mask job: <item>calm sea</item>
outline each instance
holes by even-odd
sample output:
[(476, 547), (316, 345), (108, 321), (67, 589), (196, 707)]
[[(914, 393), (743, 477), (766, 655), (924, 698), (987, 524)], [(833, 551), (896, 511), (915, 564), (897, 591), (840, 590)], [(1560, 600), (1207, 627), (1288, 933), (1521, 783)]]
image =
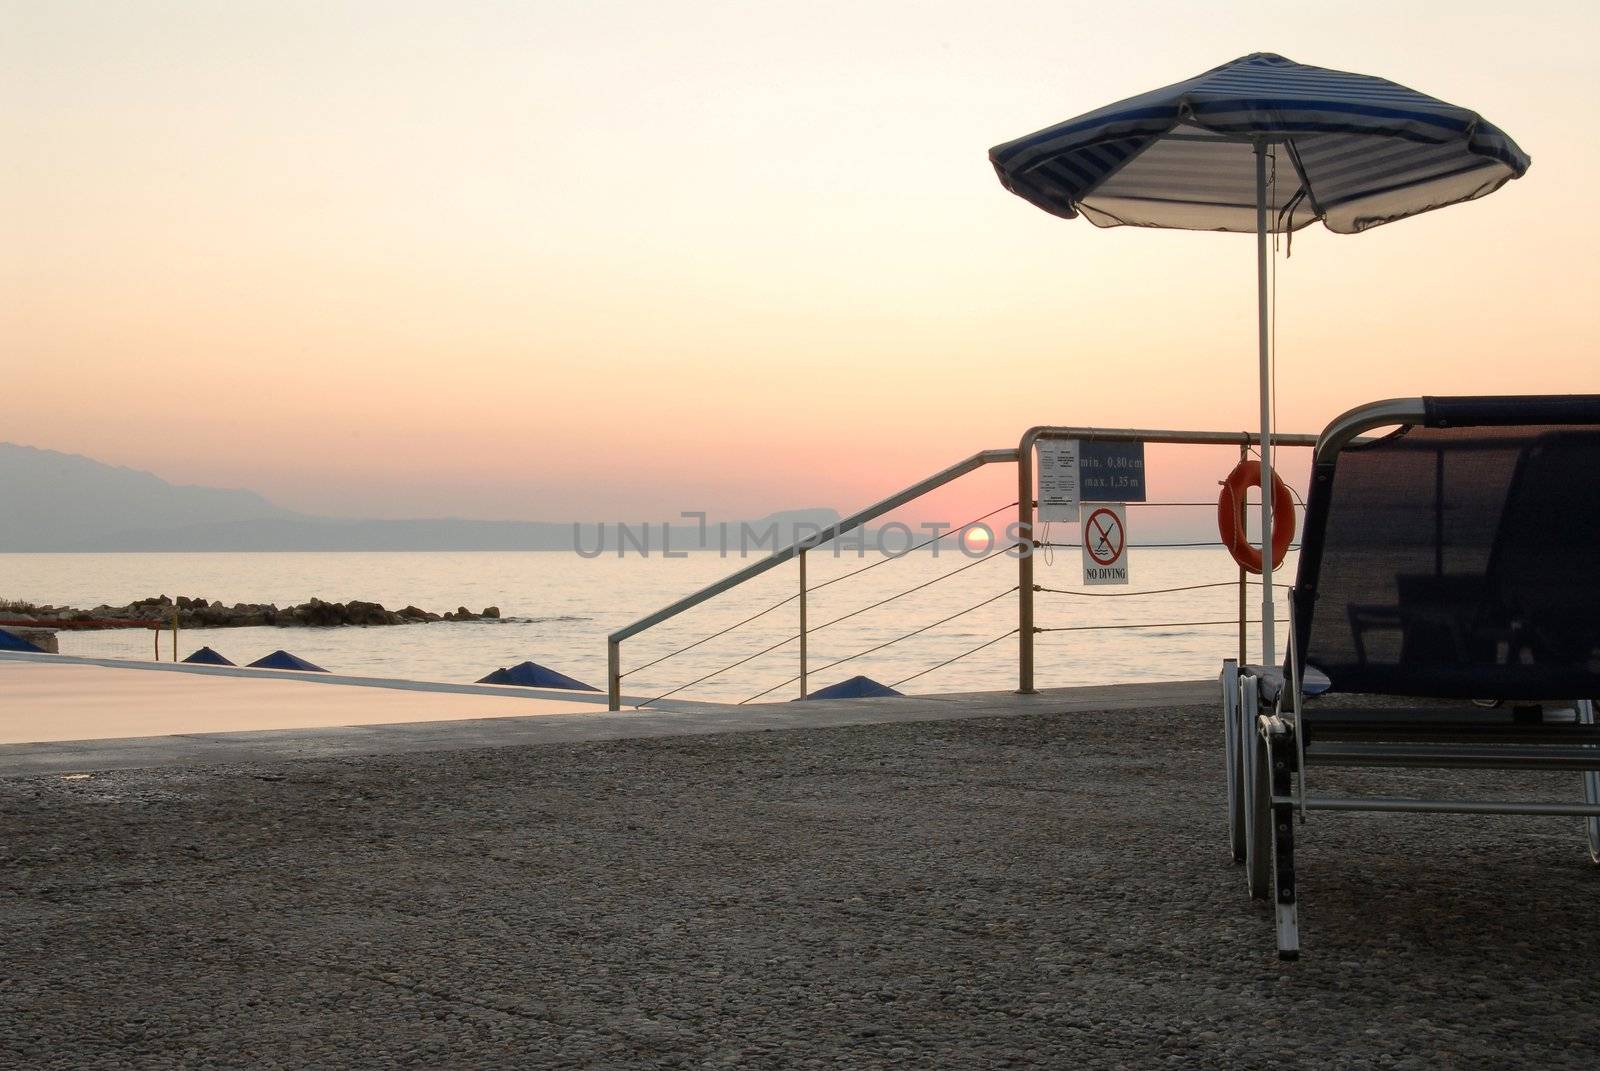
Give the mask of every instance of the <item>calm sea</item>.
[[(411, 603), (432, 611), (499, 606), (504, 623), (448, 623), (374, 628), (185, 630), (179, 637), (179, 657), (205, 644), (242, 664), (282, 647), (338, 673), (470, 682), (499, 667), (531, 659), (603, 688), (606, 633), (738, 569), (744, 563), (709, 552), (674, 559), (608, 556), (592, 559), (556, 552), (431, 553), (0, 554), (0, 597), (85, 607), (161, 594), (284, 605), (309, 599), (378, 601), (394, 609)], [(893, 559), (815, 552), (809, 565), (809, 614), (812, 689), (861, 673), (914, 693), (1015, 687), (1015, 635), (940, 668), (933, 668), (1016, 628), (1017, 562), (1004, 554), (975, 565), (957, 550), (934, 556), (925, 551)], [(1131, 586), (1082, 588), (1079, 550), (1064, 548), (1037, 562), (1037, 584), (1079, 594), (1038, 593), (1038, 625), (1060, 629), (1037, 638), (1037, 674), (1040, 687), (1210, 677), (1237, 646), (1235, 629), (1186, 623), (1235, 619), (1238, 590), (1233, 586), (1123, 597), (1134, 593), (1237, 580), (1237, 570), (1221, 548), (1145, 549), (1130, 549)], [(792, 699), (797, 668), (797, 602), (777, 605), (797, 591), (796, 566), (790, 562), (623, 645), (623, 668), (641, 667), (774, 605), (778, 608), (732, 631), (628, 676), (624, 693), (651, 698), (710, 674), (710, 678), (675, 695), (706, 700)], [(62, 654), (151, 658), (153, 637), (146, 631), (62, 633)], [(162, 635), (161, 658), (171, 658), (170, 634)], [(1092, 627), (1136, 623), (1130, 630)]]

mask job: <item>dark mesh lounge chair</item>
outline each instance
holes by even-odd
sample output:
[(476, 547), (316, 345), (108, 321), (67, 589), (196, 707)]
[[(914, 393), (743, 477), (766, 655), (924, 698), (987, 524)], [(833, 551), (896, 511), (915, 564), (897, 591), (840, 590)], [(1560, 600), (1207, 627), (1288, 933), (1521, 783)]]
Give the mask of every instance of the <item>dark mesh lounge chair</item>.
[[(1592, 697), (1600, 696), (1600, 395), (1591, 396), (1432, 398), (1380, 402), (1347, 413), (1327, 427), (1316, 448), (1298, 575), (1290, 597), (1289, 653), (1283, 670), (1224, 663), (1222, 682), (1227, 736), (1230, 836), (1234, 860), (1246, 864), (1251, 895), (1274, 900), (1280, 956), (1298, 955), (1297, 889), (1294, 862), (1294, 812), (1344, 810), (1583, 816), (1591, 857), (1600, 864), (1600, 741)], [(1471, 768), (1561, 771), (1581, 778), (1583, 791), (1565, 802), (1339, 797), (1311, 794), (1307, 774), (1317, 766)], [(1360, 440), (1364, 433), (1395, 427), (1392, 433)], [(1369, 697), (1340, 706), (1340, 694)]]

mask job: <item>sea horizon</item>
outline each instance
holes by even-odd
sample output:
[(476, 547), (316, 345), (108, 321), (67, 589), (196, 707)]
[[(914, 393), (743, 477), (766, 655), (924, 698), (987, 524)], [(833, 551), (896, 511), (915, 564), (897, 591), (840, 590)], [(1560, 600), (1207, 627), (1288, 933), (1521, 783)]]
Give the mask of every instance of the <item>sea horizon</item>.
[[(497, 606), (504, 620), (362, 627), (259, 627), (180, 630), (178, 658), (209, 645), (241, 664), (281, 647), (338, 673), (464, 683), (523, 660), (534, 660), (603, 689), (607, 634), (738, 569), (743, 562), (705, 550), (681, 558), (599, 557), (532, 551), (399, 552), (277, 552), (0, 554), (5, 599), (85, 608), (160, 595), (285, 606), (315, 598), (379, 602), (392, 609), (411, 604), (432, 611)], [(1015, 629), (1017, 564), (1001, 550), (984, 560), (948, 551), (936, 557), (927, 550), (897, 558), (811, 555), (808, 659), (814, 688), (860, 673), (891, 685), (911, 676), (906, 692), (1003, 690), (1015, 687), (1015, 639), (1005, 639), (936, 671), (929, 668)], [(1221, 547), (1147, 548), (1130, 548), (1130, 585), (1117, 598), (1038, 593), (1038, 625), (1079, 631), (1041, 634), (1037, 642), (1040, 687), (1212, 677), (1220, 660), (1238, 652), (1235, 626), (1172, 627), (1166, 623), (1233, 619), (1237, 612), (1237, 568)], [(652, 661), (767, 609), (764, 617), (624, 680), (627, 694), (651, 698), (796, 634), (797, 618), (795, 565), (788, 563), (623, 645), (624, 669)], [(676, 695), (686, 699), (739, 702), (780, 684), (767, 698), (797, 696), (795, 642)], [(153, 641), (146, 629), (60, 632), (60, 653), (149, 660)], [(1037, 583), (1062, 592), (1081, 591), (1080, 551), (1068, 548), (1043, 550), (1034, 564)], [(897, 643), (896, 636), (957, 613), (963, 616)], [(1149, 596), (1141, 592), (1201, 583), (1218, 586)], [(1082, 627), (1142, 623), (1150, 625), (1126, 630)], [(171, 659), (170, 635), (162, 635), (161, 658)], [(885, 642), (891, 645), (869, 655), (851, 657)], [(24, 579), (18, 558), (33, 566)]]

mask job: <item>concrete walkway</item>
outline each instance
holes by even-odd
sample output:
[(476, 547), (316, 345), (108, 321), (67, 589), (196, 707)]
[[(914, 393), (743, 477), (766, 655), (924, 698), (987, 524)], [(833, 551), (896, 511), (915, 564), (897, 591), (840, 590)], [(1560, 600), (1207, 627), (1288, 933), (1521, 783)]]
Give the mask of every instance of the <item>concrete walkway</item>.
[[(1251, 1071), (1525, 1068), (1591, 1070), (1600, 1065), (1600, 930), (1592, 924), (1600, 883), (1576, 820), (1316, 814), (1301, 838), (1302, 960), (1278, 963), (1268, 905), (1251, 901), (1226, 851), (1217, 705), (1151, 706), (1163, 686), (1016, 698), (1006, 695), (733, 709), (714, 717), (563, 715), (444, 727), (430, 740), (411, 727), (346, 734), (346, 747), (431, 749), (285, 761), (282, 740), (242, 751), (258, 761), (210, 763), (236, 744), (181, 742), (206, 764), (0, 779), (0, 1067), (8, 1071), (480, 1069), (934, 1071), (1212, 1068)], [(1580, 794), (1577, 777), (1442, 771), (1333, 771), (1321, 787), (1400, 795)], [(651, 729), (672, 735), (505, 746), (516, 732), (624, 735)], [(802, 731), (711, 733), (715, 727)]]

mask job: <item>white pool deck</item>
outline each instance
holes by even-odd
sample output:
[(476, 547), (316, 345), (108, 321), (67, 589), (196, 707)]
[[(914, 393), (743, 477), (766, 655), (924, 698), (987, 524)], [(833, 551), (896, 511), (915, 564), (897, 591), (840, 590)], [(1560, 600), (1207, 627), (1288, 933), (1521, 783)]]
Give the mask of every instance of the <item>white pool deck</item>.
[(482, 685), (459, 685), (276, 670), (26, 655), (0, 657), (0, 745), (69, 739), (84, 740), (264, 729), (283, 730), (463, 719), (536, 716), (604, 709), (604, 696), (592, 693)]
[(1045, 690), (1025, 697), (1006, 690), (887, 698), (735, 705), (684, 702), (610, 712), (599, 694), (473, 685), (457, 685), (266, 670), (248, 670), (0, 653), (0, 776), (243, 761), (263, 761), (614, 739), (1151, 707), (1214, 701), (1215, 682), (1163, 682)]

